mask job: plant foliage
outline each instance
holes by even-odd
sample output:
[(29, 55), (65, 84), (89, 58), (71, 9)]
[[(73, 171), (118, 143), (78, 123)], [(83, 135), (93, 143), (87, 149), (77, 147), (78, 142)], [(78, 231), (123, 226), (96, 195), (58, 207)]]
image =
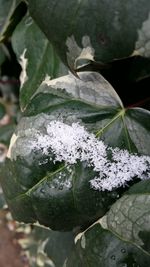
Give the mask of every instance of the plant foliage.
[[(32, 224), (37, 222), (50, 229), (38, 228), (34, 227), (28, 241), (31, 258), (40, 257), (40, 261), (32, 262), (34, 267), (42, 262), (43, 266), (60, 267), (91, 267), (95, 266), (114, 267), (145, 267), (150, 265), (150, 189), (149, 177), (150, 167), (150, 114), (147, 97), (144, 92), (143, 85), (147, 88), (150, 81), (150, 37), (149, 33), (150, 23), (150, 4), (148, 0), (106, 1), (75, 1), (29, 0), (25, 2), (13, 1), (0, 1), (0, 6), (4, 8), (0, 13), (2, 23), (0, 27), (1, 55), (0, 54), (1, 73), (5, 72), (5, 66), (9, 56), (16, 57), (21, 67), (21, 72), (17, 72), (16, 77), (20, 76), (20, 87), (19, 96), (20, 110), (16, 109), (9, 124), (0, 127), (0, 138), (2, 143), (7, 145), (13, 131), (12, 126), (17, 125), (11, 139), (6, 160), (1, 161), (0, 175), (4, 196), (14, 218), (18, 221)], [(3, 99), (0, 103), (0, 122), (8, 111)], [(132, 91), (132, 98), (138, 99), (138, 103), (130, 103), (130, 95)]]

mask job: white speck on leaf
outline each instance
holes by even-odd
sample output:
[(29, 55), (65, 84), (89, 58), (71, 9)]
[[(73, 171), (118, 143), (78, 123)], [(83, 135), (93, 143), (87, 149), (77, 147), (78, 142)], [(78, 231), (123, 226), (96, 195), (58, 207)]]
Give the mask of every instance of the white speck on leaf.
[(43, 81), (42, 84), (47, 84), (45, 85), (49, 86), (53, 87), (54, 85), (54, 88), (59, 88), (59, 85), (61, 89), (63, 89), (65, 88), (64, 84), (68, 83), (71, 84), (72, 80), (69, 76), (69, 75), (64, 76), (54, 79), (51, 80), (49, 76), (47, 75)]
[(27, 51), (27, 49), (24, 49), (23, 53), (21, 54), (19, 62), (22, 68), (21, 75), (20, 73), (20, 78), (21, 88), (22, 88), (24, 84), (28, 79), (27, 73), (26, 69), (27, 69), (28, 60), (25, 56)]
[[(84, 235), (85, 238), (85, 233), (87, 232), (89, 228), (91, 228), (91, 226), (87, 228), (86, 229), (85, 231), (78, 233), (75, 237), (74, 242), (75, 244), (79, 241), (77, 240), (81, 240)], [(92, 225), (93, 227), (93, 224)]]
[(121, 29), (120, 16), (120, 12), (117, 10), (115, 10), (114, 13), (114, 18), (112, 22), (112, 24), (117, 31), (120, 31)]
[(33, 19), (29, 16), (28, 15), (25, 21), (25, 25), (28, 27), (30, 27), (33, 23)]
[(84, 250), (86, 246), (86, 239), (84, 233), (81, 238), (81, 246)]
[(11, 158), (11, 152), (12, 148), (14, 145), (18, 137), (16, 134), (13, 134), (11, 138), (9, 148), (7, 154), (7, 158)]
[(46, 84), (48, 85), (51, 80), (51, 77), (47, 74), (46, 74), (45, 78), (42, 83), (43, 84), (41, 85)]

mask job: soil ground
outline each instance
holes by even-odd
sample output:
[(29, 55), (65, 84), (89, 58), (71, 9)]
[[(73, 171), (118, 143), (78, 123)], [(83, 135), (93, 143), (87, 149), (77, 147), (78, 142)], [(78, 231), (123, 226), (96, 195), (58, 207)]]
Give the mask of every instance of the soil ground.
[(15, 232), (15, 227), (11, 229), (10, 228), (6, 219), (6, 212), (2, 211), (0, 211), (0, 267), (29, 267), (27, 260), (20, 247), (17, 241), (19, 239), (19, 235)]

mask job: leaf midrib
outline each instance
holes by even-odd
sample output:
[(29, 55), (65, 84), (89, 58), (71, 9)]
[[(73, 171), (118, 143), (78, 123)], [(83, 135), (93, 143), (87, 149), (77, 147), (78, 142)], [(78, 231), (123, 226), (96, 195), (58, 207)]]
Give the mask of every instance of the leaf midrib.
[(61, 171), (68, 166), (64, 165), (62, 166), (55, 171), (53, 172), (49, 175), (44, 176), (42, 179), (35, 184), (29, 189), (25, 192), (21, 194), (20, 194), (14, 198), (10, 199), (9, 200), (9, 201), (13, 200), (17, 200), (18, 199), (26, 196), (30, 197), (31, 192), (38, 186), (48, 179), (49, 179), (54, 175)]
[(100, 137), (103, 132), (109, 127), (110, 127), (112, 123), (121, 117), (124, 116), (125, 110), (126, 109), (123, 109), (119, 110), (119, 111), (106, 125), (96, 133), (96, 137)]

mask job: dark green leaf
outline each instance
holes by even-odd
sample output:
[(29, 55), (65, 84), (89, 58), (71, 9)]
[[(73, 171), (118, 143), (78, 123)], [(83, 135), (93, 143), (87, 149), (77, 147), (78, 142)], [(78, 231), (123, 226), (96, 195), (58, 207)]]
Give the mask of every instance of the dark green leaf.
[(1, 66), (3, 62), (4, 62), (6, 57), (2, 44), (0, 44), (0, 66)]
[[(45, 0), (41, 1), (35, 0), (28, 0), (30, 12), (33, 17), (42, 30), (55, 47), (56, 47), (57, 51), (65, 63), (68, 63), (72, 69), (76, 68), (79, 64), (84, 64), (88, 61), (94, 60), (98, 61), (107, 62), (116, 59), (127, 57), (134, 53), (149, 57), (150, 55), (149, 43), (150, 37), (149, 33), (150, 19), (149, 15), (150, 9), (150, 2), (146, 0), (137, 1), (137, 0), (116, 1), (110, 0), (101, 1), (97, 0), (91, 1), (79, 1), (73, 0), (69, 1), (65, 0), (60, 1), (56, 0)], [(133, 25), (130, 28), (129, 25)]]
[(6, 113), (6, 111), (5, 107), (1, 102), (0, 105), (0, 120), (3, 118)]
[[(71, 254), (66, 262), (66, 267), (87, 267), (85, 266), (91, 267), (95, 266), (104, 267), (146, 267), (150, 260), (150, 256), (146, 255), (135, 247), (130, 245), (118, 238), (110, 232), (106, 230), (101, 227), (99, 222), (80, 235), (79, 236), (80, 238), (75, 245)], [(140, 260), (139, 258), (140, 255)]]
[(19, 3), (22, 1), (20, 0), (10, 0), (4, 1), (6, 0), (0, 0), (0, 42), (4, 40), (6, 36), (7, 38), (13, 30), (24, 14), (26, 10), (25, 5), (24, 3)]
[(41, 82), (45, 79), (46, 76), (50, 76), (52, 78), (57, 77), (62, 74), (66, 74), (66, 70), (63, 64), (61, 63), (52, 46), (38, 27), (33, 21), (30, 16), (26, 16), (20, 23), (13, 34), (12, 38), (12, 42), (13, 48), (15, 52), (22, 67), (22, 73), (20, 78), (21, 82), (20, 102), (22, 110), (25, 109), (29, 101), (33, 96)]
[(0, 142), (6, 144), (8, 146), (10, 142), (10, 139), (14, 131), (15, 127), (15, 125), (13, 124), (9, 124), (2, 127), (0, 127)]
[(51, 231), (49, 234), (49, 238), (46, 245), (44, 250), (45, 252), (48, 256), (54, 263), (56, 267), (62, 267), (66, 259), (70, 253), (72, 249), (74, 242), (73, 233), (71, 232), (67, 232), (63, 233), (55, 231)]
[(143, 181), (138, 184), (133, 186), (128, 192), (113, 205), (108, 213), (107, 218), (107, 228), (109, 229), (119, 237), (124, 240), (133, 244), (142, 249), (146, 253), (150, 256), (150, 204), (149, 206), (150, 200), (150, 182), (149, 180)]
[[(39, 163), (35, 158), (35, 154), (27, 158), (24, 157), (22, 165), (19, 159), (15, 162), (7, 161), (2, 170), (1, 167), (1, 173), (3, 189), (9, 206), (13, 216), (16, 220), (26, 222), (35, 222), (38, 220), (40, 224), (45, 225), (55, 230), (63, 230), (67, 231), (76, 226), (82, 226), (86, 227), (89, 223), (95, 220), (96, 218), (101, 217), (105, 214), (111, 202), (115, 200), (111, 193), (101, 192), (90, 189), (89, 182), (93, 175), (91, 171), (82, 167), (72, 168), (72, 174), (69, 173), (66, 167), (60, 167), (54, 172), (50, 172), (50, 168), (49, 164), (38, 167)], [(61, 173), (68, 179), (72, 178), (75, 181), (71, 188), (66, 188), (63, 184), (63, 180), (60, 180), (60, 184), (55, 184)], [(33, 156), (34, 158), (34, 165), (33, 162)]]
[[(80, 80), (71, 74), (54, 80), (45, 80), (39, 88), (30, 102), (24, 115), (19, 124), (9, 150), (9, 158), (1, 173), (3, 189), (13, 215), (17, 220), (27, 222), (37, 221), (55, 230), (64, 230), (68, 231), (75, 227), (85, 227), (106, 213), (111, 203), (117, 199), (117, 191), (115, 191), (116, 197), (110, 192), (97, 191), (91, 188), (89, 181), (95, 177), (95, 173), (91, 168), (80, 162), (70, 166), (69, 170), (64, 163), (48, 161), (48, 157), (39, 150), (32, 150), (31, 145), (35, 138), (37, 132), (44, 134), (46, 125), (53, 120), (62, 120), (66, 123), (79, 122), (84, 125), (87, 130), (96, 134), (97, 138), (103, 138), (106, 144), (116, 147), (125, 148), (133, 152), (137, 151), (144, 154), (149, 154), (149, 128), (148, 123), (150, 115), (148, 111), (140, 109), (133, 109), (125, 110), (119, 97), (111, 86), (100, 74), (93, 72), (85, 72), (79, 74)], [(66, 182), (71, 183), (68, 188)], [(7, 180), (6, 177), (6, 168), (7, 170)]]

